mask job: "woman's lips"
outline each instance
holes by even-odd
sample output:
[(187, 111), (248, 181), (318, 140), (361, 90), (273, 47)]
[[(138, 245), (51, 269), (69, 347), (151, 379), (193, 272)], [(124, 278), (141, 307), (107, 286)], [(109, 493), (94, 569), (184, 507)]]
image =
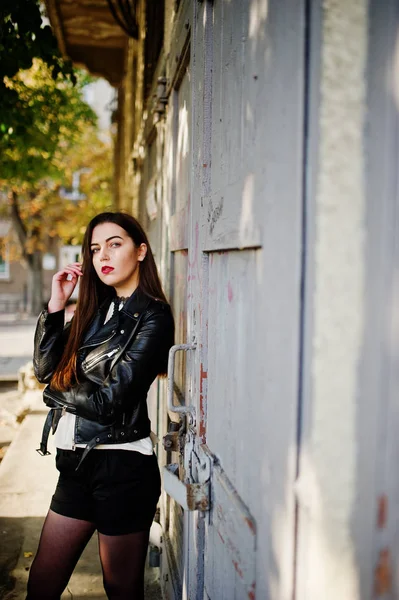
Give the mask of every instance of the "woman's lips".
[(109, 266), (105, 266), (103, 267), (102, 267), (101, 271), (103, 274), (107, 274), (111, 273), (114, 269), (114, 268)]

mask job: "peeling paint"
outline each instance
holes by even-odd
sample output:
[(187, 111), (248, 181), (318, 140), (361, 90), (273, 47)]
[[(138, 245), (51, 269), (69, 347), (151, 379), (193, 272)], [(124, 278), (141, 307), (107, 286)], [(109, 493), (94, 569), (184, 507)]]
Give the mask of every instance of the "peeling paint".
[(223, 207), (224, 199), (225, 198), (221, 197), (220, 202), (214, 207), (211, 200), (209, 201), (208, 214), (207, 221), (208, 219), (210, 233), (212, 234), (215, 226), (217, 222), (221, 216), (223, 211)]

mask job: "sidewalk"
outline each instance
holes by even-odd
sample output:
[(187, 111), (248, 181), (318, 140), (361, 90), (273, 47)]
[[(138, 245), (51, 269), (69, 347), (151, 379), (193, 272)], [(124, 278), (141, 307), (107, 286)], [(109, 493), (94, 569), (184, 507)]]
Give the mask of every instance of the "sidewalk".
[[(24, 600), (29, 569), (36, 551), (42, 526), (57, 479), (57, 473), (54, 463), (54, 450), (50, 442), (49, 447), (52, 456), (42, 457), (35, 450), (38, 446), (46, 411), (43, 406), (41, 391), (26, 391), (24, 402), (30, 406), (30, 412), (23, 421), (0, 466), (0, 600)], [(107, 600), (103, 589), (101, 568), (98, 556), (97, 539), (95, 534), (85, 550), (63, 595), (61, 600)], [(159, 569), (146, 567), (146, 600), (161, 600), (158, 578)]]
[(36, 318), (32, 317), (28, 317), (20, 318), (16, 315), (0, 315), (0, 381), (16, 381), (18, 376), (18, 369), (32, 359), (33, 349), (33, 339), (36, 323)]
[[(43, 408), (40, 391), (26, 392), (31, 396), (27, 400), (31, 405), (32, 412), (27, 415), (0, 466), (0, 573), (3, 584), (3, 590), (0, 586), (0, 597), (6, 600), (21, 600), (25, 598), (28, 573), (37, 547), (42, 526), (57, 479), (57, 472), (54, 465), (54, 451), (50, 445), (51, 456), (41, 457), (35, 450), (41, 437), (41, 432), (46, 412)], [(75, 570), (67, 589), (62, 596), (62, 600), (81, 600), (89, 598), (93, 600), (106, 600), (102, 584), (101, 566), (99, 562), (96, 536), (93, 536)], [(12, 579), (5, 583), (7, 570), (15, 580), (15, 587), (9, 591), (13, 584)]]

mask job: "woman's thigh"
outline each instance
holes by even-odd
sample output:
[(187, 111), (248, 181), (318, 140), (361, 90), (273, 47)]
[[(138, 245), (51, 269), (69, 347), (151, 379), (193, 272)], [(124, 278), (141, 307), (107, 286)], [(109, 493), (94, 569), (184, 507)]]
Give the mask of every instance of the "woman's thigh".
[(104, 587), (109, 599), (128, 600), (134, 599), (137, 600), (144, 598), (144, 572), (149, 536), (149, 530), (124, 535), (110, 536), (99, 533), (99, 549), (104, 581)]
[(27, 600), (51, 600), (59, 598), (67, 584), (78, 560), (96, 528), (93, 523), (60, 515), (50, 510), (47, 516), (43, 527), (38, 549), (30, 571), (28, 586), (28, 593)]

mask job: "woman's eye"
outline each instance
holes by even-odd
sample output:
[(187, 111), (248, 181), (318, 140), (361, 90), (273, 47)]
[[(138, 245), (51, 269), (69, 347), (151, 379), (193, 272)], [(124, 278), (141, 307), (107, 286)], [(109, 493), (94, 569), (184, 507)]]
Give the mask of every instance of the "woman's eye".
[(111, 247), (120, 247), (121, 244), (117, 242), (113, 242), (111, 245)]
[(98, 248), (92, 248), (91, 252), (92, 252), (93, 255), (95, 253), (98, 252)]

